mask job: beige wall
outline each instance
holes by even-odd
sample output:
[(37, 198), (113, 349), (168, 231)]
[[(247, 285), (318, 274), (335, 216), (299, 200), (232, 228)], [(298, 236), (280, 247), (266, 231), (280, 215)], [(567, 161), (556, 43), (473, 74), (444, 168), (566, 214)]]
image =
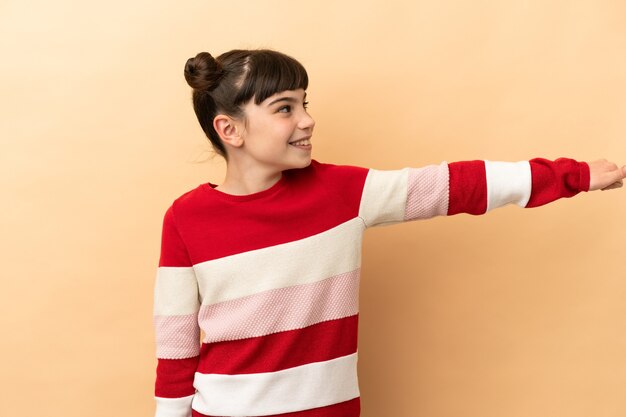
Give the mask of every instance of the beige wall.
[[(173, 198), (205, 181), (221, 182), (225, 171), (223, 160), (212, 155), (193, 112), (183, 69), (186, 59), (203, 50), (218, 54), (233, 48), (268, 47), (294, 55), (310, 72), (309, 109), (316, 121), (314, 159), (384, 169), (475, 159), (510, 161), (564, 157), (588, 161), (605, 157), (621, 166), (626, 160), (626, 25), (626, 3), (604, 0), (529, 2), (507, 1), (279, 1), (213, 2), (117, 1), (100, 3), (64, 0), (0, 3), (1, 76), (0, 81), (0, 182), (2, 189), (2, 319), (0, 416), (152, 416), (155, 365), (151, 308), (162, 216)], [(626, 302), (626, 268), (624, 257), (626, 193), (618, 189), (584, 194), (530, 210), (510, 205), (483, 216), (458, 215), (368, 230), (364, 243), (360, 313), (359, 372), (364, 417), (626, 416)]]

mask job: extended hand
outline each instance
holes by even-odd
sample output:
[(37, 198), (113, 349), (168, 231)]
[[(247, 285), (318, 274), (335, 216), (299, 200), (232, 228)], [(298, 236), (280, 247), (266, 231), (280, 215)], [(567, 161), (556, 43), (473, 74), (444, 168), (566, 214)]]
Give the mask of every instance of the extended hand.
[(623, 179), (626, 178), (626, 165), (619, 169), (616, 164), (608, 161), (605, 159), (601, 159), (593, 162), (588, 162), (590, 170), (590, 184), (589, 191), (594, 191), (600, 188), (602, 191), (617, 188), (623, 187)]

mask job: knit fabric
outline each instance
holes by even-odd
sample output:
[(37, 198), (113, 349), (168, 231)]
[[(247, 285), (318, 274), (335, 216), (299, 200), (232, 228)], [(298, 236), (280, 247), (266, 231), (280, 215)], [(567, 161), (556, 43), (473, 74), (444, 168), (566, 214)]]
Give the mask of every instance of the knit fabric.
[(536, 158), (529, 161), (505, 162), (478, 160), (387, 170), (323, 163), (313, 159), (308, 167), (283, 171), (281, 179), (266, 190), (246, 195), (230, 195), (216, 189), (215, 183), (204, 183), (176, 198), (163, 215), (161, 250), (154, 290), (154, 319), (157, 363), (155, 389), (156, 417), (251, 416), (315, 417), (359, 417), (360, 399), (357, 372), (358, 303), (362, 236), (367, 228), (461, 213), (479, 215), (508, 204), (533, 208), (589, 190), (589, 164), (566, 158), (551, 160)]

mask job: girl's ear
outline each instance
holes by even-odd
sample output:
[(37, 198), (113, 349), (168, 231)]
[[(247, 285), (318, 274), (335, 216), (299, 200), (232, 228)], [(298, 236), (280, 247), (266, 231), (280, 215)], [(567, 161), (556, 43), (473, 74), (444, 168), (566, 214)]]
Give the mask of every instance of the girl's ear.
[(213, 125), (215, 130), (218, 134), (224, 143), (235, 147), (239, 147), (243, 143), (243, 139), (241, 135), (241, 130), (242, 128), (239, 123), (230, 117), (222, 114), (218, 114), (213, 121)]

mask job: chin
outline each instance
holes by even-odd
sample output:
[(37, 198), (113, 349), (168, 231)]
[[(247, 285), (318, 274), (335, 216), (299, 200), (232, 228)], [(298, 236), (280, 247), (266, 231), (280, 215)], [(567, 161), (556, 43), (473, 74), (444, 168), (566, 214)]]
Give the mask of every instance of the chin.
[(294, 164), (293, 168), (303, 168), (307, 167), (311, 164), (311, 160), (312, 158), (310, 156), (306, 158), (302, 158), (301, 162), (299, 162), (296, 164)]
[(307, 157), (302, 167), (304, 167), (302, 168), (309, 166), (311, 163), (312, 158), (310, 154), (309, 155), (308, 159)]

